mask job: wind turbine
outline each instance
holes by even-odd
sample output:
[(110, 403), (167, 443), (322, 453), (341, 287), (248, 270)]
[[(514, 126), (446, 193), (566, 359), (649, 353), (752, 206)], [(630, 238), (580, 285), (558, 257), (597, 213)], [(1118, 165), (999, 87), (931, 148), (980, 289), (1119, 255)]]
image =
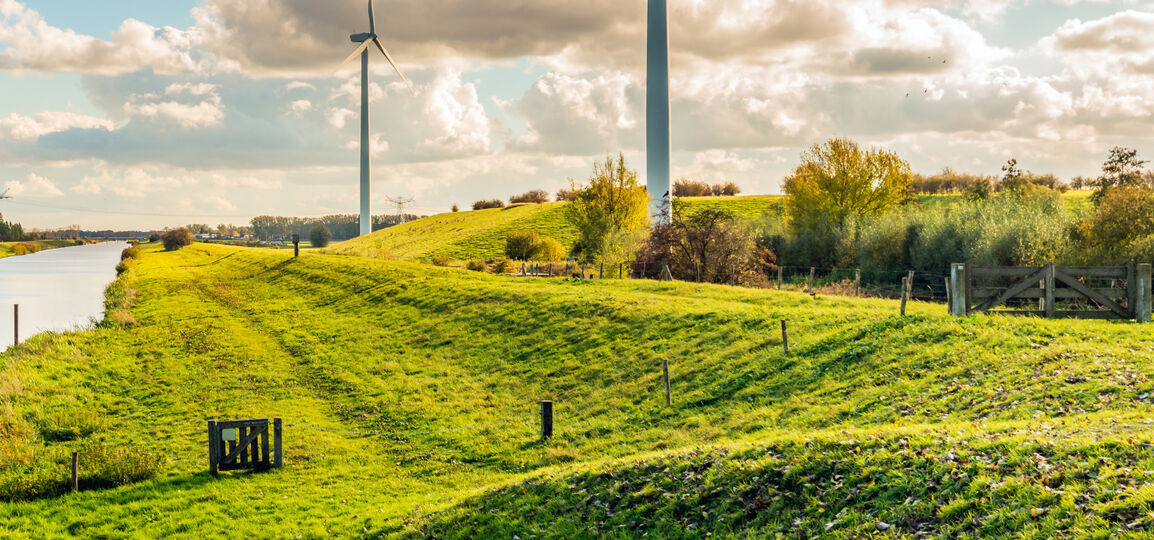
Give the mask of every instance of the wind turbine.
[(13, 198), (7, 194), (10, 192), (10, 187), (9, 189), (5, 189), (4, 192), (0, 193), (0, 200)]
[(669, 45), (667, 0), (648, 0), (647, 86), (647, 191), (651, 195), (650, 214), (660, 222), (669, 222), (670, 218), (670, 114), (669, 73)]
[(360, 174), (360, 236), (371, 234), (370, 193), (370, 176), (371, 162), (370, 158), (369, 111), (369, 45), (375, 45), (414, 95), (413, 86), (400, 70), (389, 53), (382, 45), (375, 31), (375, 18), (373, 0), (368, 1), (368, 10), (370, 29), (368, 33), (352, 34), (349, 39), (353, 42), (362, 44), (337, 67), (334, 73), (350, 62), (359, 54), (361, 58), (362, 87), (361, 92), (361, 134), (360, 147), (361, 151)]

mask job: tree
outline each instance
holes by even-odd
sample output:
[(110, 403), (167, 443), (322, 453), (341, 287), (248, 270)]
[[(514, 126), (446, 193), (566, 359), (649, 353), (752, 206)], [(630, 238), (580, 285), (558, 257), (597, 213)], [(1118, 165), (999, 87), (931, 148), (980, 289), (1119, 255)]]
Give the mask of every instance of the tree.
[(455, 213), (459, 212), (459, 208), (457, 204), (453, 204), (451, 210), (454, 214)]
[(1113, 147), (1102, 167), (1103, 174), (1097, 180), (1097, 189), (1091, 198), (1097, 204), (1101, 202), (1111, 189), (1117, 188), (1142, 186), (1146, 183), (1143, 176), (1143, 170), (1147, 161), (1139, 160), (1137, 156), (1137, 150), (1123, 147)]
[(802, 163), (785, 179), (786, 207), (791, 227), (797, 232), (814, 230), (824, 225), (841, 227), (849, 217), (876, 216), (907, 201), (913, 178), (909, 165), (893, 152), (881, 150), (863, 150), (853, 140), (838, 138), (813, 147), (802, 154)]
[(562, 260), (565, 255), (565, 247), (559, 242), (552, 238), (542, 238), (535, 248), (535, 255), (534, 260), (549, 262), (556, 262)]
[(1154, 234), (1154, 188), (1143, 186), (1134, 187), (1116, 187), (1108, 191), (1098, 202), (1094, 211), (1080, 227), (1081, 234), (1087, 244), (1087, 251), (1098, 254), (1099, 259), (1117, 262), (1129, 260), (1128, 249), (1134, 242)]
[(190, 245), (195, 241), (192, 233), (187, 227), (180, 227), (180, 228), (168, 230), (162, 235), (161, 240), (166, 250), (173, 251), (178, 250)]
[[(637, 256), (647, 274), (658, 275), (666, 264), (674, 276), (681, 279), (718, 283), (736, 282), (741, 283), (765, 281), (761, 270), (765, 263), (758, 258), (759, 253), (749, 232), (738, 223), (734, 214), (725, 210), (709, 208), (690, 213), (675, 202), (670, 223), (656, 225)], [(768, 253), (769, 265), (776, 263), (773, 254)]]
[(577, 190), (572, 188), (563, 188), (558, 190), (554, 197), (557, 202), (571, 202), (574, 198), (576, 194)]
[(549, 197), (548, 193), (542, 190), (532, 190), (523, 194), (514, 196), (510, 198), (510, 204), (521, 204), (525, 203), (542, 204), (549, 201)]
[(1002, 166), (1003, 176), (998, 186), (999, 191), (1013, 190), (1021, 187), (1023, 175), (1019, 168), (1016, 158), (1011, 158)]
[(514, 231), (507, 236), (505, 252), (506, 257), (517, 260), (527, 261), (535, 258), (542, 238), (536, 232), (530, 231)]
[(473, 203), (473, 210), (493, 209), (498, 208), (504, 208), (505, 205), (504, 202), (498, 199), (492, 199), (490, 200), (483, 200), (477, 201)]
[(636, 172), (627, 167), (623, 154), (619, 154), (616, 160), (610, 156), (603, 162), (595, 162), (588, 186), (580, 189), (572, 182), (573, 189), (577, 191), (571, 204), (564, 208), (567, 221), (579, 232), (573, 251), (588, 261), (594, 261), (605, 250), (607, 237), (619, 231), (637, 231), (649, 224), (647, 215), (649, 195), (643, 186), (638, 185)]
[(331, 232), (323, 222), (314, 226), (311, 230), (309, 236), (312, 246), (315, 247), (323, 248), (328, 246), (333, 236)]

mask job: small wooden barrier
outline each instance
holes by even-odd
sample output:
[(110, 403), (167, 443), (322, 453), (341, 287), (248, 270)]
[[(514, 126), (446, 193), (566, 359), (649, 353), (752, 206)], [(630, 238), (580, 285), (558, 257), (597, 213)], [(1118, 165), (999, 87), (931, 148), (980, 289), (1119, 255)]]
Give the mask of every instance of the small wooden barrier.
[(280, 417), (271, 420), (271, 446), (270, 442), (270, 421), (266, 419), (227, 421), (208, 420), (209, 472), (215, 477), (219, 471), (246, 470), (260, 471), (283, 466), (282, 451), (282, 423)]
[[(1151, 322), (1151, 264), (1143, 264), (1109, 267), (1058, 267), (1052, 264), (1041, 267), (979, 267), (956, 263), (951, 266), (949, 310), (953, 316), (966, 316), (972, 313), (991, 313), (1061, 318), (1134, 320), (1141, 322)], [(996, 309), (1009, 307), (1013, 300), (1038, 300), (1037, 309)], [(1100, 285), (1090, 284), (1096, 279)]]

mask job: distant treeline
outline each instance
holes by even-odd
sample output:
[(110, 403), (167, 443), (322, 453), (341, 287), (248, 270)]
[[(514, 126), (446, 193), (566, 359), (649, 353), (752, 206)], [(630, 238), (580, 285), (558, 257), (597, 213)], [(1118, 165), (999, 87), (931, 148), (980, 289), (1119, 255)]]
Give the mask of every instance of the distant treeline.
[[(251, 220), (251, 233), (255, 239), (264, 241), (289, 239), (294, 234), (300, 234), (302, 238), (307, 238), (313, 227), (323, 224), (329, 229), (334, 240), (346, 240), (359, 236), (359, 215), (332, 215), (319, 218), (307, 218), (276, 216), (259, 216)], [(394, 215), (378, 215), (372, 217), (372, 230), (377, 231), (403, 223), (420, 219), (425, 216), (407, 214), (402, 216)]]
[(24, 232), (22, 226), (18, 223), (4, 221), (1, 213), (0, 216), (0, 242), (16, 242), (30, 239)]

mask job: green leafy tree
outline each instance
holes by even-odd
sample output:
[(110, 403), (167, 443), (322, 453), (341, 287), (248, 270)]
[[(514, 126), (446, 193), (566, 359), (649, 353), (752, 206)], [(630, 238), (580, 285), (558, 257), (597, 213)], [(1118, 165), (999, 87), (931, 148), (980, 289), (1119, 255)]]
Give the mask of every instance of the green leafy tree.
[(535, 260), (547, 262), (556, 262), (562, 260), (565, 255), (565, 247), (558, 241), (552, 238), (542, 238), (539, 243), (535, 246)]
[(623, 154), (619, 154), (616, 160), (610, 156), (603, 162), (595, 162), (593, 173), (587, 186), (579, 189), (571, 180), (575, 192), (572, 203), (565, 207), (565, 214), (568, 221), (579, 233), (573, 251), (587, 261), (596, 260), (606, 249), (609, 236), (622, 231), (630, 232), (644, 229), (648, 223), (647, 213), (649, 196), (644, 187), (637, 184), (637, 172), (627, 167)]
[(310, 239), (312, 246), (322, 248), (327, 247), (332, 239), (332, 234), (328, 227), (322, 223), (313, 227), (310, 232)]
[(1097, 180), (1097, 189), (1091, 198), (1096, 204), (1101, 202), (1113, 188), (1137, 187), (1146, 183), (1143, 174), (1143, 170), (1147, 161), (1139, 160), (1137, 156), (1137, 150), (1123, 147), (1114, 147), (1102, 167), (1103, 174)]
[(802, 154), (802, 162), (785, 180), (786, 207), (791, 226), (796, 232), (811, 231), (823, 228), (840, 228), (850, 217), (869, 217), (878, 215), (905, 202), (909, 196), (913, 178), (910, 166), (891, 151), (862, 149), (856, 142), (845, 138), (836, 138), (813, 147)]
[(505, 254), (508, 258), (525, 261), (536, 258), (541, 238), (536, 232), (530, 231), (514, 231), (508, 235), (506, 242)]
[(186, 227), (180, 227), (180, 228), (168, 230), (161, 236), (161, 240), (166, 250), (173, 251), (181, 249), (192, 244), (194, 241), (193, 233)]

